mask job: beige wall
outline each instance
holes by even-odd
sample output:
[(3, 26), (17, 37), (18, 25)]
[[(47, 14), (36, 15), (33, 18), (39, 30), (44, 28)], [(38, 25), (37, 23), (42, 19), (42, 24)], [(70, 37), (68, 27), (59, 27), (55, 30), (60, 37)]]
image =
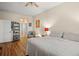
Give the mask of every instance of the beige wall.
[[(41, 25), (42, 27), (38, 29), (42, 29), (40, 30), (38, 30), (42, 33), (44, 32), (42, 30), (46, 27), (48, 27), (52, 32), (54, 30), (59, 31), (66, 32), (79, 33), (79, 3), (64, 3), (56, 7), (42, 13), (35, 16), (35, 20), (38, 19), (42, 20), (41, 21)], [(37, 30), (36, 28), (35, 30)]]

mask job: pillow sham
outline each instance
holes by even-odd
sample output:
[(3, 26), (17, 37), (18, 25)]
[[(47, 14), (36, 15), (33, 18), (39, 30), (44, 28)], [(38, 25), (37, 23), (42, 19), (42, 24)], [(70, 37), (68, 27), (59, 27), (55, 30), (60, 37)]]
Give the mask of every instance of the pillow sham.
[(52, 32), (51, 32), (50, 36), (53, 37), (63, 38), (62, 37), (63, 32), (60, 32), (54, 31)]

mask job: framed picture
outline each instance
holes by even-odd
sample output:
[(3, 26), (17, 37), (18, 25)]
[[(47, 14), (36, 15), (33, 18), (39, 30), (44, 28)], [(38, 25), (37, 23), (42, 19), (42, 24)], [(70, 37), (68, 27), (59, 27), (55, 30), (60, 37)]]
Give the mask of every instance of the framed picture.
[(40, 28), (40, 20), (36, 20), (36, 28)]

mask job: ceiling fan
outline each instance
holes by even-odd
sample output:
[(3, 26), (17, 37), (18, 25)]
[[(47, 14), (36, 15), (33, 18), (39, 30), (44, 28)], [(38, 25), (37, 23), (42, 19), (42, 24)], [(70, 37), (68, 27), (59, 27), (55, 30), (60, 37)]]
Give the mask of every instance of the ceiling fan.
[(38, 3), (32, 2), (28, 2), (24, 5), (27, 7), (29, 6), (30, 7), (40, 7), (36, 4)]

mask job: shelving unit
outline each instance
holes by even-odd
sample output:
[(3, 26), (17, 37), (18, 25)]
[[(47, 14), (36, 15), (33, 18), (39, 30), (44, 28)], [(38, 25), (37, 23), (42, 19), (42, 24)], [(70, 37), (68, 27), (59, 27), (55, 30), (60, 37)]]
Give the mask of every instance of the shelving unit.
[(20, 23), (16, 22), (11, 22), (12, 26), (10, 27), (12, 27), (13, 35), (13, 40), (20, 40)]

